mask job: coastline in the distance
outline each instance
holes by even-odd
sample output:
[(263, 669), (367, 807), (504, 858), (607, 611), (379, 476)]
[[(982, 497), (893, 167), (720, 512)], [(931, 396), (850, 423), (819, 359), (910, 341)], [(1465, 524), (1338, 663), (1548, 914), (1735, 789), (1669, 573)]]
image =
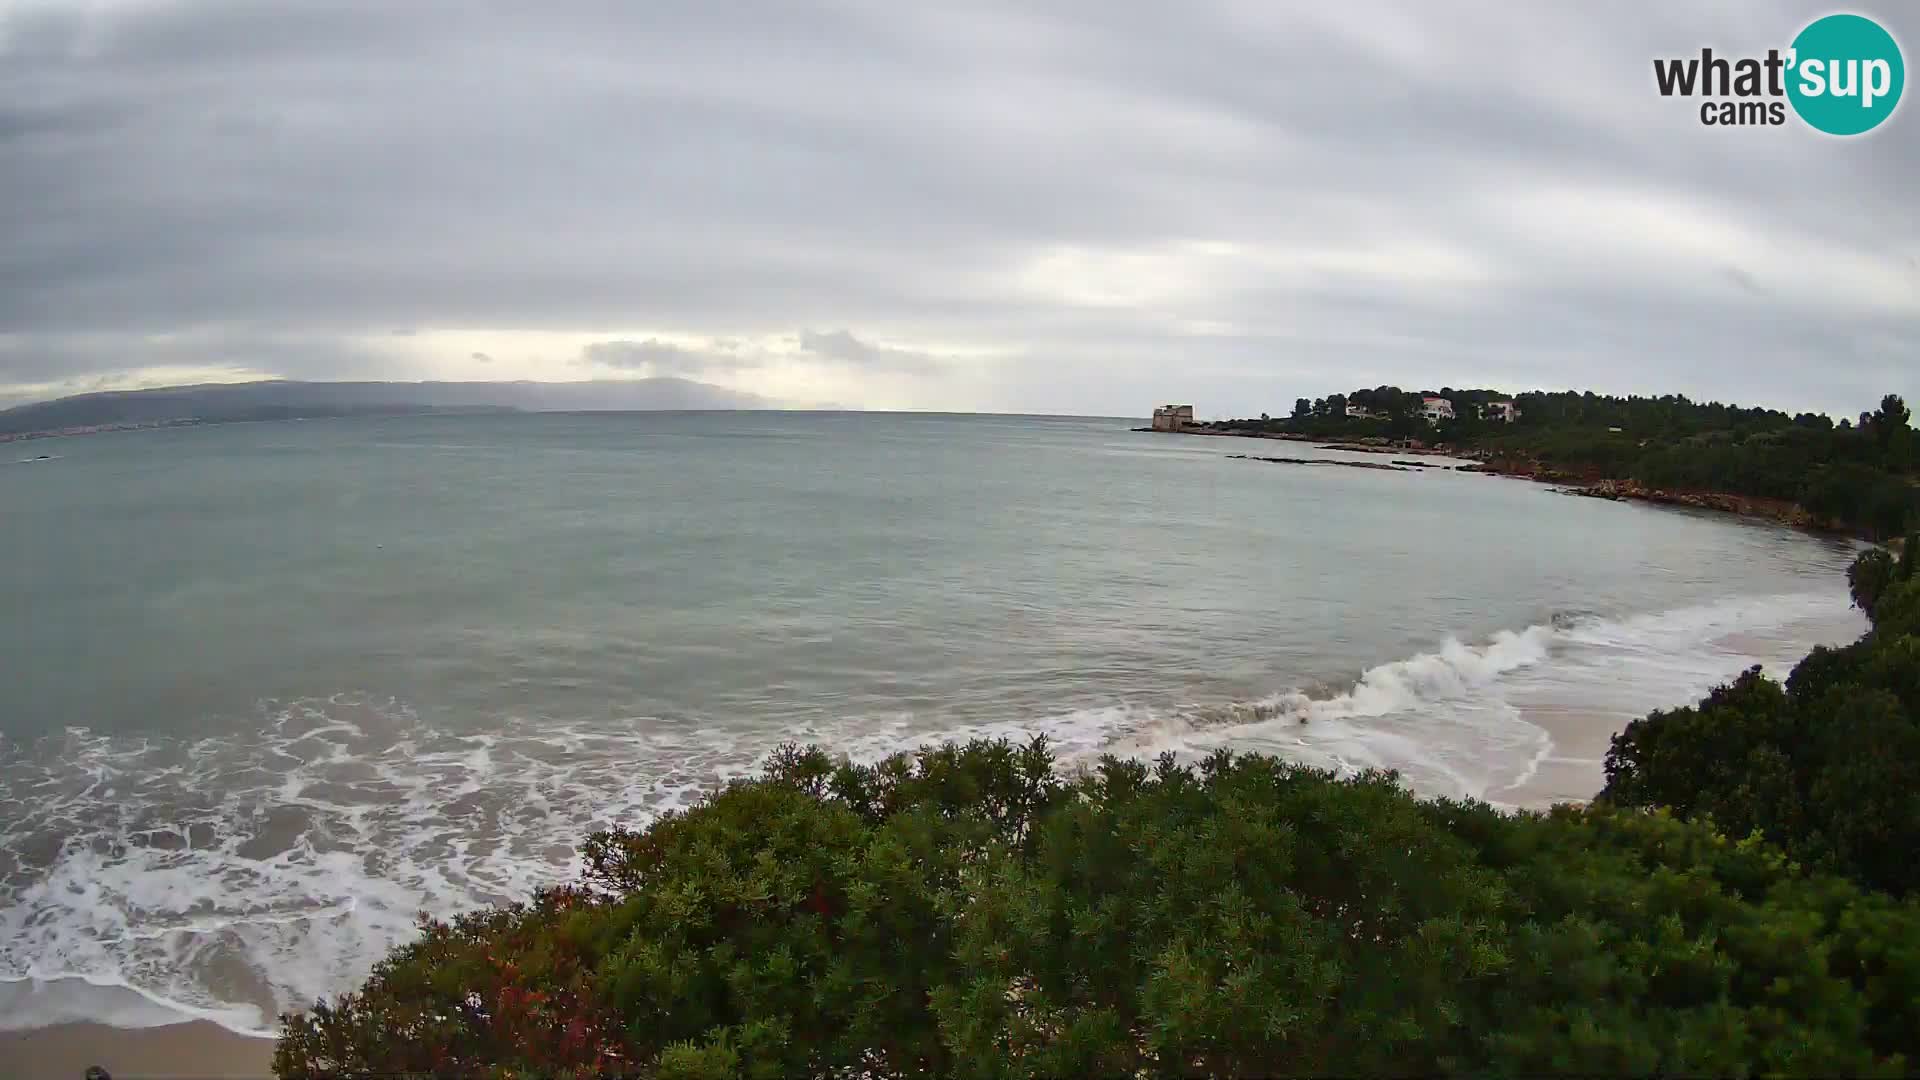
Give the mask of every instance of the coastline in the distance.
[(1920, 512), (1920, 481), (1915, 474), (1916, 442), (1909, 408), (1898, 394), (1886, 394), (1874, 410), (1837, 421), (1823, 414), (1694, 402), (1681, 395), (1624, 398), (1575, 392), (1511, 394), (1490, 390), (1409, 391), (1383, 386), (1314, 400), (1299, 398), (1290, 416), (1194, 422), (1192, 406), (1163, 406), (1143, 431), (1314, 442), (1327, 448), (1377, 454), (1403, 450), (1467, 460), (1455, 469), (1518, 477), (1557, 485), (1573, 494), (1723, 511), (1797, 527), (1835, 531), (1875, 540), (1896, 540)]

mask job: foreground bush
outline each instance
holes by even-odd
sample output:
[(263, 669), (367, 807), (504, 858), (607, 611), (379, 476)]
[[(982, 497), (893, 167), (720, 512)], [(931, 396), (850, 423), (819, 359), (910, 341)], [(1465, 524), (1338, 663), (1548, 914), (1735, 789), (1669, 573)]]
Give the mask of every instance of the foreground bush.
[(1848, 575), (1855, 602), (1869, 615), (1873, 629), (1857, 643), (1840, 649), (1817, 648), (1796, 667), (1784, 686), (1752, 670), (1694, 707), (1655, 713), (1629, 726), (1611, 742), (1603, 800), (1622, 806), (1665, 807), (1680, 815), (1709, 820), (1735, 836), (1758, 831), (1804, 863), (1848, 876), (1867, 885), (1904, 895), (1920, 894), (1920, 679), (1920, 541), (1910, 538), (1899, 557), (1878, 549), (1858, 557)]
[(737, 784), (643, 830), (594, 837), (585, 881), (515, 908), (426, 924), (425, 935), (384, 962), (361, 990), (284, 1020), (275, 1069), (285, 1079), (348, 1074), (750, 1076), (1238, 1076), (1435, 1073), (1899, 1074), (1920, 1056), (1920, 911), (1835, 877), (1806, 874), (1760, 840), (1731, 841), (1704, 824), (1614, 807), (1507, 816), (1480, 804), (1416, 801), (1387, 774), (1345, 779), (1260, 757), (1215, 756), (1193, 768), (1110, 760), (1077, 779), (1058, 778), (1044, 743), (931, 748), (869, 768), (833, 765), (820, 751), (784, 750), (755, 782)]

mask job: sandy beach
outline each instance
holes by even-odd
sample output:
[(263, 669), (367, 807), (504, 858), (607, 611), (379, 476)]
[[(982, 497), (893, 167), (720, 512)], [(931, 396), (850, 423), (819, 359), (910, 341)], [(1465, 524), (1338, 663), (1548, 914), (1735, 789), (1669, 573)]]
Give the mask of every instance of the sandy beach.
[(191, 1017), (122, 986), (98, 985), (79, 978), (0, 981), (0, 1078), (7, 1080), (78, 1080), (90, 1066), (99, 1065), (117, 1080), (139, 1077), (254, 1078), (271, 1076), (273, 1038), (242, 1035), (209, 1019)]
[[(1485, 798), (1499, 805), (1539, 811), (1563, 802), (1587, 802), (1605, 786), (1604, 762), (1612, 737), (1646, 712), (1622, 712), (1598, 707), (1559, 687), (1540, 691), (1511, 695), (1525, 720), (1545, 730), (1552, 742), (1551, 750), (1536, 764), (1531, 775), (1513, 785), (1488, 790)], [(1807, 651), (1807, 642), (1849, 643), (1865, 629), (1864, 619), (1851, 609), (1843, 613), (1801, 620), (1766, 630), (1745, 630), (1716, 636), (1707, 643), (1709, 648), (1760, 662), (1770, 676), (1783, 681)], [(1674, 708), (1697, 704), (1698, 696), (1663, 703), (1659, 708)]]
[(1537, 810), (1568, 802), (1586, 803), (1605, 785), (1604, 760), (1612, 737), (1629, 719), (1606, 711), (1577, 705), (1535, 704), (1524, 709), (1525, 719), (1545, 729), (1554, 744), (1550, 753), (1538, 762), (1531, 776), (1520, 783), (1487, 791), (1489, 802), (1518, 808)]
[(20, 1080), (81, 1080), (88, 1066), (101, 1065), (116, 1080), (139, 1080), (143, 1078), (201, 1078), (227, 1080), (270, 1077), (274, 1039), (241, 1036), (204, 1020), (151, 1028), (121, 1029), (93, 1023), (75, 1022), (23, 1032), (0, 1032), (0, 1074)]

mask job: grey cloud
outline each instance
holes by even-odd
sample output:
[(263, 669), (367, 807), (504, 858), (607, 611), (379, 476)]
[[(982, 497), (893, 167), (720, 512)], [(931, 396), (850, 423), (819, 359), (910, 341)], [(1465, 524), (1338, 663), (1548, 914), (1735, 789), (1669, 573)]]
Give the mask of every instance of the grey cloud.
[(30, 138), (50, 141), (65, 137), (97, 136), (124, 129), (133, 115), (131, 110), (103, 104), (86, 104), (72, 107), (28, 106), (0, 104), (0, 146), (10, 141), (23, 142)]
[[(646, 327), (716, 344), (696, 351), (653, 340), (603, 342), (583, 360), (683, 376), (748, 371), (746, 342), (803, 328), (801, 347), (850, 369), (924, 380), (928, 405), (1120, 412), (1169, 396), (1243, 413), (1365, 381), (1569, 385), (1851, 409), (1912, 372), (1920, 302), (1868, 304), (1790, 277), (1798, 263), (1910, 268), (1920, 231), (1908, 188), (1920, 164), (1915, 103), (1867, 140), (1831, 141), (1794, 128), (1715, 132), (1651, 89), (1651, 58), (1715, 48), (1762, 51), (1826, 9), (1812, 2), (1670, 4), (1624, 12), (1586, 3), (1165, 4), (1109, 0), (951, 5), (574, 0), (521, 8), (440, 0), (181, 0), (166, 4), (0, 3), (0, 340), (0, 385), (85, 377), (146, 362), (113, 343), (217, 327), (223, 340), (265, 342), (258, 363), (291, 376), (417, 377), (331, 343), (405, 327), (582, 330)], [(943, 344), (1024, 356), (951, 393), (971, 361), (938, 360)], [(1655, 207), (1635, 247), (1619, 205)], [(1920, 41), (1920, 21), (1899, 10), (1880, 13), (1907, 42)], [(1232, 256), (1170, 257), (1192, 245), (1231, 245)], [(1522, 214), (1528, 199), (1555, 190), (1559, 209)], [(1051, 278), (1031, 271), (1066, 253)]]
[(797, 337), (802, 349), (832, 360), (862, 368), (911, 372), (928, 370), (939, 366), (939, 362), (927, 353), (876, 345), (858, 338), (847, 329), (823, 332), (804, 330)]
[(581, 362), (631, 370), (644, 369), (649, 375), (694, 378), (755, 366), (752, 361), (725, 351), (717, 342), (715, 349), (697, 350), (652, 339), (641, 341), (610, 341), (591, 344), (582, 350)]
[(1764, 286), (1749, 272), (1737, 266), (1730, 265), (1723, 268), (1723, 273), (1734, 285), (1743, 290), (1758, 296), (1768, 296), (1771, 292)]

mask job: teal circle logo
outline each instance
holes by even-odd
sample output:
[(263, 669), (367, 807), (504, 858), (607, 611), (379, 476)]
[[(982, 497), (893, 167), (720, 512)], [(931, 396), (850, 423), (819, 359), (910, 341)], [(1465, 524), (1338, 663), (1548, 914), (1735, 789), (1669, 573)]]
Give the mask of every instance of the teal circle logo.
[(1893, 36), (1873, 20), (1855, 14), (1834, 14), (1818, 19), (1801, 30), (1792, 43), (1787, 93), (1794, 110), (1809, 126), (1831, 135), (1847, 136), (1865, 133), (1885, 121), (1897, 108), (1904, 86), (1904, 59)]

